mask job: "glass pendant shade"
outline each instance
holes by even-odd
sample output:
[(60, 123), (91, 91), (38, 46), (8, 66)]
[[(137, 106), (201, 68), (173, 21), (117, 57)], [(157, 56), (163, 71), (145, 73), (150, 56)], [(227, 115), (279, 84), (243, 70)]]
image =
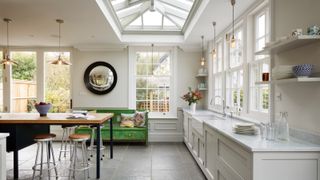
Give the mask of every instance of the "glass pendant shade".
[(59, 25), (59, 55), (57, 59), (51, 62), (51, 64), (56, 65), (73, 65), (70, 62), (63, 60), (61, 53), (61, 48), (60, 44), (61, 38), (61, 24), (65, 22), (64, 21), (60, 19), (57, 19), (56, 21)]
[(6, 65), (18, 65), (18, 63), (12, 60), (11, 60), (10, 56), (9, 45), (9, 23), (13, 21), (12, 20), (8, 18), (4, 18), (3, 21), (6, 22), (7, 26), (7, 45), (4, 51), (3, 60), (2, 59), (1, 64)]
[(236, 40), (234, 35), (233, 35), (230, 41), (230, 46), (231, 48), (235, 48), (236, 46)]

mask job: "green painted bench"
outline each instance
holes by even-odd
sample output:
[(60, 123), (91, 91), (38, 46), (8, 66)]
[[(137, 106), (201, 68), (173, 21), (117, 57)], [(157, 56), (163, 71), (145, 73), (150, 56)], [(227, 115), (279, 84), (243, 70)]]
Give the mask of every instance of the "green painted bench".
[[(148, 140), (148, 113), (146, 113), (146, 118), (145, 127), (135, 127), (131, 128), (125, 127), (120, 127), (121, 114), (130, 114), (135, 113), (135, 109), (100, 109), (95, 111), (98, 113), (113, 113), (114, 117), (112, 118), (113, 126), (113, 141), (116, 142), (141, 142), (147, 144)], [(110, 138), (110, 133), (109, 122), (106, 122), (103, 128), (101, 128), (101, 135), (103, 140), (108, 141)], [(91, 128), (87, 126), (79, 126), (81, 127), (76, 128), (75, 133), (84, 134), (91, 134)]]

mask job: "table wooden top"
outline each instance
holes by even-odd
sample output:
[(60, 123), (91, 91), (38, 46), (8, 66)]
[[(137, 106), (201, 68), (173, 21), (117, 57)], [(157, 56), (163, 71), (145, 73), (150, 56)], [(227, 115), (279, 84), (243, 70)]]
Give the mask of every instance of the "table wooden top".
[(87, 119), (68, 119), (67, 117), (73, 114), (69, 113), (49, 113), (44, 117), (40, 117), (39, 113), (0, 113), (0, 125), (3, 124), (10, 124), (14, 125), (15, 124), (40, 124), (59, 125), (68, 124), (83, 125), (87, 125), (102, 124), (113, 117), (113, 113), (89, 113)]

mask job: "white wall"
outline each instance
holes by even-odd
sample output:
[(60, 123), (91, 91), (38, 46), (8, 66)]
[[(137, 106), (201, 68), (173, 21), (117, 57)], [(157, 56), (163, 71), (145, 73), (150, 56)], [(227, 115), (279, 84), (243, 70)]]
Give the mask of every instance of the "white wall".
[[(86, 52), (75, 50), (73, 53), (72, 78), (72, 91), (73, 107), (127, 107), (128, 105), (128, 70), (127, 51), (105, 52)], [(118, 76), (118, 80), (116, 85), (114, 89), (109, 93), (105, 95), (96, 95), (87, 90), (84, 84), (83, 78), (86, 68), (91, 64), (97, 61), (103, 61), (107, 62), (113, 66), (116, 71)]]
[[(127, 50), (122, 51), (110, 52), (90, 52), (84, 51), (74, 50), (73, 54), (72, 77), (73, 77), (72, 84), (72, 91), (73, 107), (128, 107), (128, 60)], [(87, 90), (83, 82), (83, 75), (86, 69), (89, 65), (96, 61), (104, 61), (109, 63), (113, 66), (117, 72), (118, 77), (118, 81), (116, 86), (113, 91), (105, 95), (96, 95)], [(195, 77), (200, 67), (200, 60), (201, 52), (183, 52), (182, 50), (178, 50), (177, 75), (177, 107), (187, 107), (187, 103), (180, 98), (183, 94), (187, 92), (189, 86), (193, 88), (193, 89), (197, 87), (197, 80)], [(200, 103), (201, 107), (203, 104), (203, 99)]]
[[(178, 97), (177, 104), (178, 107), (187, 107), (188, 103), (181, 99), (180, 97), (188, 91), (188, 87), (190, 87), (194, 90), (196, 88), (199, 81), (195, 77), (198, 73), (198, 71), (200, 67), (200, 62), (201, 52), (184, 52), (180, 49), (178, 52), (178, 61), (177, 66), (178, 64), (177, 71), (178, 71), (177, 88)], [(206, 98), (204, 97), (197, 106), (200, 108), (204, 108), (204, 106)], [(202, 93), (207, 93), (203, 91)]]
[[(289, 123), (291, 127), (316, 134), (320, 134), (320, 83), (294, 83), (290, 84), (282, 84), (276, 85), (274, 94), (275, 102), (275, 112), (277, 117), (280, 111), (287, 111), (289, 116), (288, 117)], [(293, 29), (302, 28), (305, 34), (307, 27), (313, 25), (320, 25), (320, 13), (319, 9), (320, 5), (320, 0), (274, 0), (274, 38), (276, 38), (288, 35)], [(298, 64), (309, 63), (318, 65), (320, 68), (320, 43), (316, 43), (307, 46), (282, 53), (276, 56), (273, 61), (274, 65), (285, 64)], [(280, 94), (282, 95), (282, 100), (280, 100), (275, 97)]]
[[(90, 108), (98, 107), (102, 108), (115, 107), (128, 108), (128, 55), (127, 51), (107, 52), (89, 52), (74, 50), (73, 54), (72, 77), (72, 91), (73, 107), (82, 107)], [(118, 82), (113, 91), (105, 95), (96, 95), (87, 90), (83, 81), (83, 76), (86, 68), (95, 61), (105, 61), (111, 64), (117, 72), (118, 76)], [(177, 59), (177, 91), (177, 107), (188, 107), (187, 102), (184, 102), (180, 97), (187, 92), (189, 86), (193, 88), (197, 87), (197, 80), (195, 77), (200, 66), (200, 60), (201, 52), (183, 52), (182, 50), (178, 50)], [(149, 119), (149, 141), (183, 141), (182, 126), (182, 119), (172, 117), (169, 119)], [(199, 108), (203, 106), (205, 98), (199, 105)]]

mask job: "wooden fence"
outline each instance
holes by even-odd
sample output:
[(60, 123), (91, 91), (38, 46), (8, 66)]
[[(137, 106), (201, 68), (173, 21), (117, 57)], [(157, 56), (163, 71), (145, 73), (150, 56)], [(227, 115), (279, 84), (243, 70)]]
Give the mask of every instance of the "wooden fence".
[(12, 92), (13, 98), (13, 102), (12, 106), (13, 108), (13, 112), (30, 112), (34, 106), (33, 107), (33, 102), (37, 101), (36, 100), (36, 83), (35, 81), (15, 80), (13, 82), (13, 88)]

